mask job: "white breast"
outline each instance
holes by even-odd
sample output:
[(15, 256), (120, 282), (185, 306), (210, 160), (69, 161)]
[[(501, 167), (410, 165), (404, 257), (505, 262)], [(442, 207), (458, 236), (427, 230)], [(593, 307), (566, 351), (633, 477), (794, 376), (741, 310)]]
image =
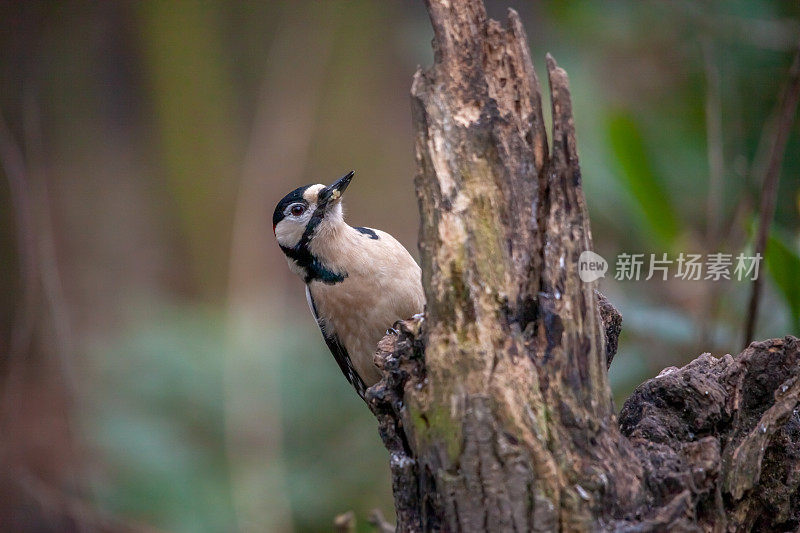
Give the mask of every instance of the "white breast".
[[(328, 333), (335, 334), (348, 352), (353, 366), (368, 386), (380, 380), (380, 375), (372, 360), (378, 342), (395, 321), (408, 318), (423, 311), (424, 299), (421, 283), (421, 271), (409, 253), (392, 236), (380, 231), (376, 231), (380, 239), (372, 239), (348, 227), (353, 232), (347, 232), (339, 242), (339, 257), (347, 258), (334, 265), (348, 274), (345, 280), (332, 286), (313, 280), (308, 286), (318, 313)], [(313, 250), (315, 255), (325, 257), (330, 250)]]

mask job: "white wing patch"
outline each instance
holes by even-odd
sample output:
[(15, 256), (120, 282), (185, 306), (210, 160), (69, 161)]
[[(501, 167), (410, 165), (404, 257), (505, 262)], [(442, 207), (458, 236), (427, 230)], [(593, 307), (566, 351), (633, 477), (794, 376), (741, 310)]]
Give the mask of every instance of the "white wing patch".
[(308, 283), (305, 288), (307, 301), (310, 311), (322, 333), (325, 337), (326, 333), (326, 327), (327, 321), (323, 318), (319, 316), (312, 296), (310, 290)]
[(316, 313), (315, 306), (312, 300), (309, 287), (306, 283), (305, 290), (308, 305), (313, 317), (319, 326), (319, 318)]

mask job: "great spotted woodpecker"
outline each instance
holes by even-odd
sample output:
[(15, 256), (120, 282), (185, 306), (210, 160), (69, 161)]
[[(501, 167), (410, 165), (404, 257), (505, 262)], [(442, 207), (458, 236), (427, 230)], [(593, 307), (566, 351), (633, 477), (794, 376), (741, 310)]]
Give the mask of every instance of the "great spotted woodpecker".
[(360, 227), (352, 227), (344, 221), (341, 198), (354, 175), (352, 171), (329, 186), (318, 184), (300, 187), (289, 193), (277, 204), (273, 217), (274, 234), (288, 262), (290, 269), (305, 281), (308, 304), (326, 342), (341, 370), (362, 398), (367, 388), (380, 380), (380, 373), (373, 361), (377, 343), (395, 321), (408, 318), (423, 311), (424, 301), (420, 268), (406, 249), (394, 238), (383, 231)]

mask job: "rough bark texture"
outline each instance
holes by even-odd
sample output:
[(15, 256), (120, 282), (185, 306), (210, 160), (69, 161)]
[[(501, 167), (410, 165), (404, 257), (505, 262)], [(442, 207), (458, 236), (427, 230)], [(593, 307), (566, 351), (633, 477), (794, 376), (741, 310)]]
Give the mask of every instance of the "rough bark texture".
[(738, 356), (717, 358), (704, 354), (683, 368), (668, 368), (639, 387), (623, 406), (620, 427), (645, 465), (648, 507), (666, 509), (672, 504), (677, 522), (704, 530), (733, 531), (797, 531), (800, 521), (800, 420), (797, 413), (800, 396), (800, 339), (787, 337), (752, 344)]
[(798, 340), (789, 338), (753, 346), (736, 358), (702, 356), (686, 368), (662, 375), (640, 386), (624, 407), (620, 423), (614, 415), (607, 375), (621, 326), (620, 315), (592, 284), (580, 281), (577, 271), (578, 256), (592, 245), (579, 167), (567, 75), (547, 57), (553, 120), (550, 149), (545, 131), (539, 85), (519, 18), (512, 10), (505, 25), (487, 18), (481, 0), (429, 0), (428, 7), (434, 30), (435, 65), (414, 75), (412, 95), (418, 169), (416, 184), (422, 220), (420, 246), (427, 305), (425, 317), (396, 324), (396, 331), (382, 340), (376, 359), (385, 377), (367, 393), (391, 458), (398, 531), (591, 531), (736, 530), (749, 526), (789, 530), (798, 527), (798, 486), (800, 482)]

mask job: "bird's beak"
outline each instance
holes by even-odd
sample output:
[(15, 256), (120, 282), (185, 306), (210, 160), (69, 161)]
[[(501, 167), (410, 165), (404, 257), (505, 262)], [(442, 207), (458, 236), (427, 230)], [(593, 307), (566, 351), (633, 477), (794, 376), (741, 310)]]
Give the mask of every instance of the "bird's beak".
[(350, 183), (355, 172), (351, 171), (340, 178), (331, 185), (322, 190), (319, 194), (318, 205), (328, 206), (333, 205), (340, 200), (342, 195)]

